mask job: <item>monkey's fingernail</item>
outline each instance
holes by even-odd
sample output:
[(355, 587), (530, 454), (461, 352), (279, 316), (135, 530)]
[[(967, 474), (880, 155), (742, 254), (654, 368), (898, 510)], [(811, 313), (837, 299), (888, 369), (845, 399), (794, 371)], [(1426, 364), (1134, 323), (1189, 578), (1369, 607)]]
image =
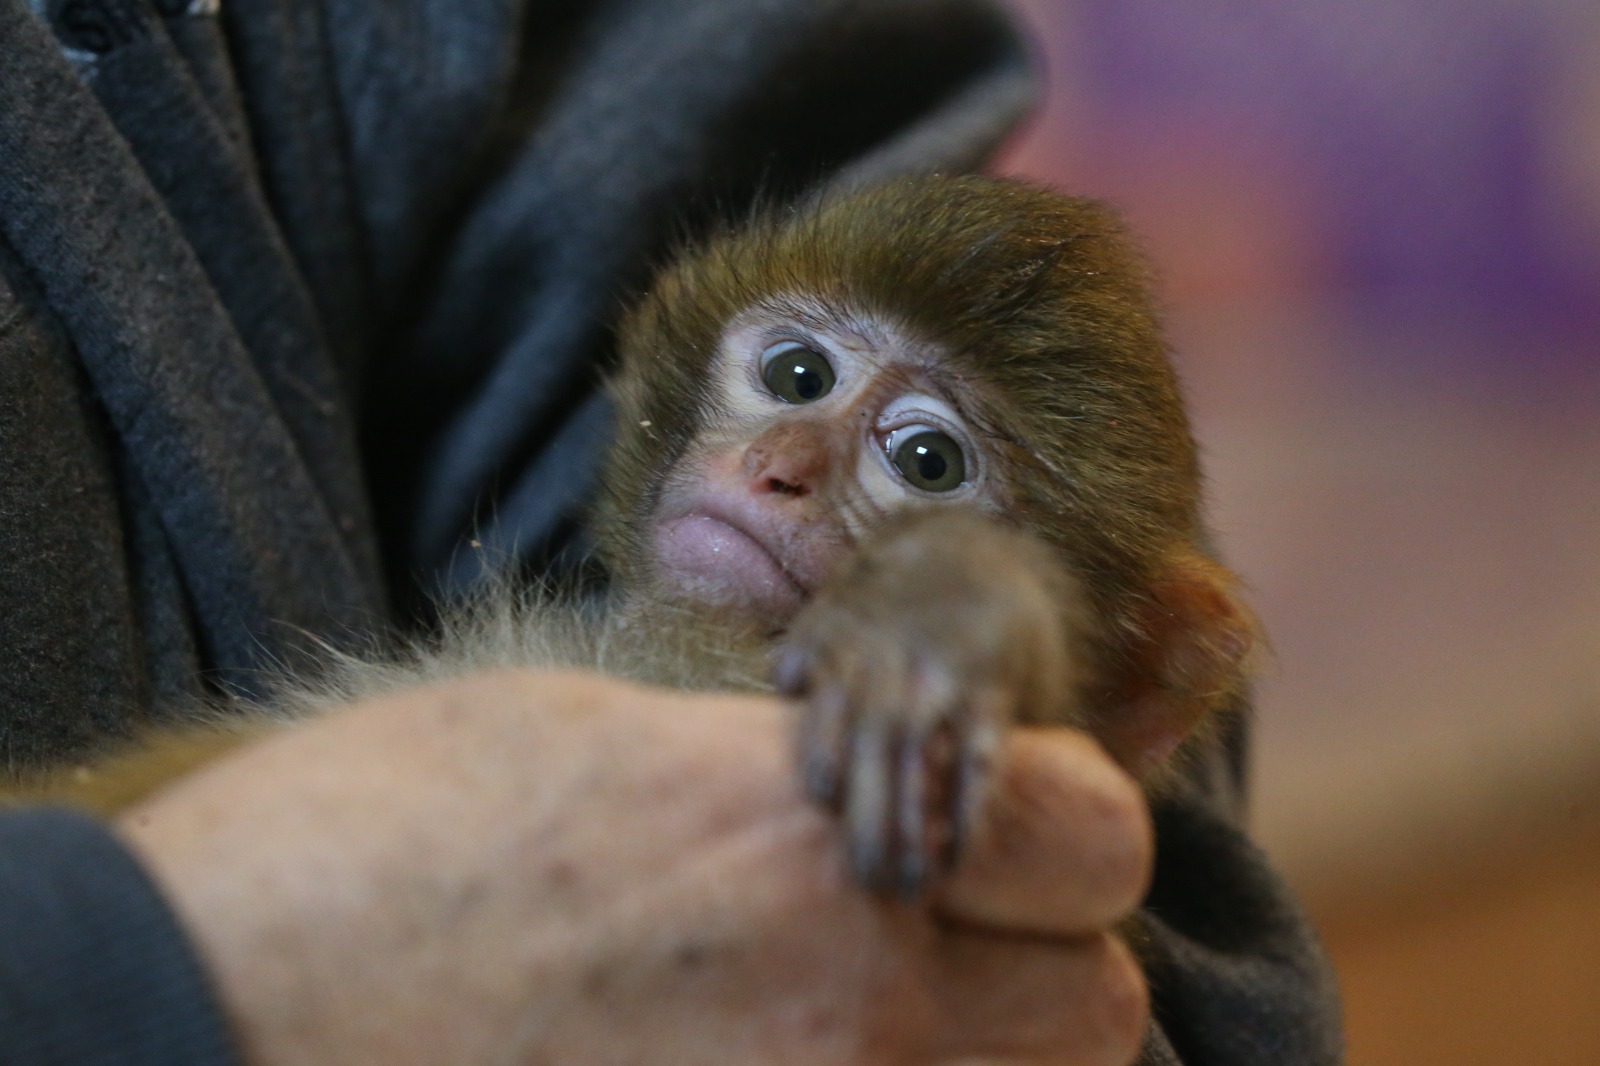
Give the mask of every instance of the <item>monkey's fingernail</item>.
[(813, 800), (831, 808), (838, 805), (840, 791), (839, 787), (840, 777), (836, 761), (832, 754), (813, 750), (807, 753), (803, 767), (803, 776), (806, 793)]
[(774, 686), (779, 694), (795, 697), (804, 695), (809, 687), (809, 655), (802, 649), (793, 645), (784, 645), (776, 654), (773, 661), (772, 673)]
[(901, 901), (913, 904), (922, 898), (932, 873), (927, 862), (927, 854), (922, 843), (909, 837), (902, 826), (898, 841), (897, 894)]

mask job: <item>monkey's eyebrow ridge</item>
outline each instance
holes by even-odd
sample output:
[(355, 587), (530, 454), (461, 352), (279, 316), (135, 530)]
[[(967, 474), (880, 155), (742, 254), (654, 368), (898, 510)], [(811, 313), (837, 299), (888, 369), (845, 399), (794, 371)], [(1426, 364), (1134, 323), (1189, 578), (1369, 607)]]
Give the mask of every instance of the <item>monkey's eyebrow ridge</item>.
[(841, 304), (812, 297), (797, 297), (785, 294), (773, 297), (761, 302), (757, 309), (786, 318), (822, 334), (847, 335), (874, 349), (881, 350), (889, 346), (890, 339), (879, 325), (869, 318)]

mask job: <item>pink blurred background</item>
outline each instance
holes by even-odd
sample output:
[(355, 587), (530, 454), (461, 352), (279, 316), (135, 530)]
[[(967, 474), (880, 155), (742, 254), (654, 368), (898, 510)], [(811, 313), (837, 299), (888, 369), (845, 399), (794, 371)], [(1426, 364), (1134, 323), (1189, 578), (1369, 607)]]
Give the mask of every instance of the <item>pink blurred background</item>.
[(1324, 925), (1347, 986), (1353, 1063), (1600, 1063), (1600, 357), (1600, 6), (1589, 0), (1242, 0), (1195, 6), (1141, 0), (1015, 0), (1036, 31), (1051, 81), (1048, 101), (999, 166), (1123, 207), (1156, 262), (1211, 479), (1214, 524), (1272, 634), (1276, 657), (1260, 690), (1255, 828)]

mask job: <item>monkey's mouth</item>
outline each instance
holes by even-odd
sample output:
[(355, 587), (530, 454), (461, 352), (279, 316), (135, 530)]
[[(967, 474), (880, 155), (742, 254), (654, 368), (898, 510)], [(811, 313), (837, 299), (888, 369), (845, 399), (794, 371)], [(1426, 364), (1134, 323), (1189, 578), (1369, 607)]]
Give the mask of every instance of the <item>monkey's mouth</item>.
[(806, 590), (762, 540), (732, 522), (712, 514), (698, 511), (664, 521), (658, 528), (655, 545), (661, 580), (681, 593), (708, 605), (752, 612), (769, 619), (788, 617), (806, 598)]

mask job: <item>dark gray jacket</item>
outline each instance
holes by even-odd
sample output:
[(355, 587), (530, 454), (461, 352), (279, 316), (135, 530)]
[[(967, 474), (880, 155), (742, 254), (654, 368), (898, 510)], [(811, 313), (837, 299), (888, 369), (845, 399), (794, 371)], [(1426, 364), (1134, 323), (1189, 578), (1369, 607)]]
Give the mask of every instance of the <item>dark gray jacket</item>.
[[(15, 768), (69, 755), (209, 685), (251, 690), (263, 664), (294, 659), (296, 645), (397, 625), (417, 611), (419, 589), (469, 581), (476, 554), (459, 550), (469, 529), (494, 553), (541, 565), (571, 537), (607, 426), (593, 377), (619, 297), (683, 226), (746, 202), (758, 189), (780, 197), (819, 182), (979, 163), (1026, 104), (1031, 72), (1009, 27), (984, 0), (230, 0), (72, 0), (0, 0), (0, 759)], [(8, 1062), (147, 1061), (218, 1062), (217, 1024), (177, 933), (136, 870), (91, 824), (31, 813), (0, 822), (0, 1056)], [(1302, 920), (1237, 828), (1237, 767), (1216, 767), (1207, 784), (1159, 813), (1162, 859), (1151, 903), (1157, 1019), (1150, 1062), (1321, 1064), (1337, 1058), (1337, 1018), (1323, 961)], [(126, 947), (91, 976), (81, 960), (111, 941)], [(126, 1026), (167, 1010), (172, 1024)]]

